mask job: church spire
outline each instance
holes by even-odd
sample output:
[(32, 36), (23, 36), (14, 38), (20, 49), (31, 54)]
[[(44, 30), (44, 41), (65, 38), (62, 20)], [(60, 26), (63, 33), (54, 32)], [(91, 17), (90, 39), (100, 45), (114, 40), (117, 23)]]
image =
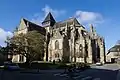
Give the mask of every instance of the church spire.
[(90, 32), (92, 33), (96, 33), (96, 31), (92, 24), (90, 24)]
[(90, 32), (93, 33), (94, 31), (93, 26), (94, 25), (90, 24)]
[(96, 30), (94, 28), (92, 24), (90, 24), (90, 32), (91, 32), (93, 36), (97, 36)]
[(48, 15), (47, 15), (42, 23), (43, 26), (53, 26), (55, 23), (56, 22), (51, 13), (49, 11)]

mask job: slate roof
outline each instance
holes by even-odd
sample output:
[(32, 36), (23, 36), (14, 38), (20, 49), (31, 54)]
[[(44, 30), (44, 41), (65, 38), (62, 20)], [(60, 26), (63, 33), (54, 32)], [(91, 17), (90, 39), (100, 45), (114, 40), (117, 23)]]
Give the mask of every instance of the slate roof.
[(49, 12), (48, 14), (42, 23), (49, 21), (56, 22), (51, 13)]
[(73, 24), (74, 21), (74, 25), (77, 27), (78, 26), (79, 27), (83, 27), (85, 29), (78, 21), (76, 18), (70, 18), (66, 20), (62, 21), (56, 22), (51, 13), (49, 12), (48, 14), (42, 23), (43, 24), (46, 22), (50, 21), (51, 24), (49, 25), (53, 26), (53, 28), (63, 27), (66, 26), (66, 23), (69, 25)]
[(54, 28), (63, 27), (67, 25), (65, 24), (70, 25), (74, 23), (72, 22), (76, 23), (73, 25), (80, 27), (80, 26), (84, 28), (77, 20), (76, 18), (69, 18), (69, 19), (55, 23), (54, 27), (53, 25)]
[[(120, 44), (118, 44), (109, 49), (107, 54), (109, 54), (111, 52), (118, 52), (118, 48), (120, 50)], [(119, 51), (119, 52), (120, 52), (120, 51)]]
[[(58, 22), (57, 23), (50, 12), (49, 12), (45, 19), (42, 23), (43, 24), (45, 22), (50, 21), (51, 22), (50, 26), (51, 24), (53, 28), (56, 28), (65, 27), (67, 23), (68, 26), (74, 23), (75, 26), (78, 27), (82, 27), (83, 31), (84, 31), (88, 34), (85, 36), (91, 37), (91, 33), (87, 31), (86, 31), (85, 27), (80, 24), (76, 18), (70, 18), (66, 20)], [(28, 28), (29, 31), (36, 30), (40, 32), (45, 35), (46, 32), (45, 27), (41, 27), (41, 26), (29, 21), (29, 20), (23, 18), (23, 22), (24, 21), (26, 25), (29, 25)], [(97, 38), (101, 36), (96, 36)], [(53, 24), (52, 25), (52, 23), (53, 23)]]
[(36, 30), (40, 32), (41, 34), (45, 35), (46, 30), (44, 29), (46, 28), (42, 27), (41, 26), (34, 23), (28, 20), (23, 18), (23, 22), (24, 21), (26, 25), (30, 25), (28, 27), (28, 31), (31, 31)]

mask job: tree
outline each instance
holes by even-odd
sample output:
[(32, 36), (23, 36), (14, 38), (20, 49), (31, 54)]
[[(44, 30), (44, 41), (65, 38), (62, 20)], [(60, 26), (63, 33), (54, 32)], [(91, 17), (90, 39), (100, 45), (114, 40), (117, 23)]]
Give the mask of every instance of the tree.
[(0, 64), (4, 62), (4, 56), (3, 51), (3, 47), (0, 46)]
[(7, 42), (10, 48), (9, 48), (11, 53), (18, 54), (20, 54), (26, 57), (26, 63), (29, 63), (34, 60), (43, 60), (44, 52), (44, 42), (45, 38), (44, 35), (41, 34), (37, 31), (30, 31), (26, 34), (20, 34), (16, 36), (14, 36), (11, 38), (7, 40)]

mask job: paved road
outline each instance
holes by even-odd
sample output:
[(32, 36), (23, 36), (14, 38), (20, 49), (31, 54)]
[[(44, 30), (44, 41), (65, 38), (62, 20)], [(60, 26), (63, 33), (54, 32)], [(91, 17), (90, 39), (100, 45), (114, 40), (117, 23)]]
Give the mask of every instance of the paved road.
[[(118, 71), (116, 69), (115, 71), (111, 70), (97, 69), (91, 69), (81, 72), (77, 73), (77, 76), (74, 77), (77, 77), (76, 80), (82, 80), (83, 78), (90, 77), (92, 78), (92, 80), (96, 79), (105, 80), (116, 80), (117, 74)], [(64, 77), (63, 76), (65, 75), (62, 74), (58, 76)], [(64, 76), (68, 77), (67, 76), (67, 75)]]
[(40, 73), (36, 72), (22, 72), (16, 71), (12, 72), (8, 71), (4, 71), (2, 72), (1, 70), (0, 75), (0, 80), (47, 80), (51, 79), (52, 80), (56, 80), (56, 78), (51, 74), (47, 73), (43, 73), (39, 72)]
[[(35, 71), (31, 71), (23, 72), (17, 71), (13, 72), (5, 71), (0, 70), (0, 80), (70, 80), (69, 76), (70, 74), (63, 73), (62, 74), (63, 70), (44, 70), (46, 71), (41, 70), (40, 72)], [(111, 65), (105, 65), (100, 67), (96, 66), (93, 65), (92, 68), (82, 72), (73, 73), (73, 76), (74, 80), (88, 80), (87, 78), (89, 78), (89, 80), (117, 80), (116, 79), (118, 71), (117, 69), (119, 69), (118, 65), (114, 64), (109, 64)], [(119, 78), (118, 80), (120, 80)]]
[(102, 66), (97, 66), (93, 65), (90, 67), (100, 69), (112, 70), (116, 70), (120, 69), (120, 65), (116, 64), (106, 64)]
[[(75, 79), (80, 80), (84, 79), (82, 78), (91, 77), (92, 79), (93, 80), (97, 79), (100, 80), (98, 79), (103, 80), (120, 80), (120, 78), (117, 79), (118, 75), (119, 72), (120, 74), (119, 70), (120, 66), (116, 64), (106, 64), (102, 66), (97, 66), (93, 65), (91, 66), (92, 68), (82, 72), (77, 73), (78, 75), (79, 76)], [(62, 74), (57, 76), (63, 76), (61, 77), (66, 76), (68, 75), (66, 75)]]

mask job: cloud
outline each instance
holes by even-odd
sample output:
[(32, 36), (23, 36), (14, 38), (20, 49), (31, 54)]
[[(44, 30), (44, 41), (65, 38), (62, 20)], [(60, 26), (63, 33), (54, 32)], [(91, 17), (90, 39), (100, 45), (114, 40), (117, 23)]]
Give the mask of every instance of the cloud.
[[(41, 25), (41, 23), (49, 12), (51, 12), (54, 16), (55, 18), (59, 18), (58, 17), (65, 14), (67, 12), (64, 10), (52, 9), (50, 6), (46, 5), (45, 6), (45, 7), (41, 9), (41, 12), (34, 14), (31, 20), (33, 22), (37, 24)], [(44, 15), (41, 14), (42, 12), (43, 14)]]
[(79, 10), (75, 12), (75, 16), (78, 20), (79, 22), (85, 25), (92, 24), (94, 24), (95, 25), (103, 22), (103, 16), (99, 13), (93, 12), (83, 11)]
[(43, 20), (43, 16), (40, 15), (40, 13), (37, 13), (33, 15), (31, 21), (39, 25), (41, 25), (41, 24)]
[[(77, 19), (82, 25), (87, 26), (90, 24), (92, 24), (96, 26), (97, 25), (104, 22), (103, 16), (99, 13), (95, 12), (92, 12), (79, 10), (75, 12), (76, 13), (72, 15), (77, 18)], [(49, 6), (50, 5), (44, 5), (46, 6), (42, 8), (40, 12), (34, 14), (32, 17), (31, 21), (37, 24), (41, 25), (42, 21), (45, 19), (46, 15), (50, 12), (54, 15), (55, 18), (58, 18), (62, 16), (63, 15), (65, 15), (67, 11), (62, 9), (61, 10), (57, 9), (54, 8), (54, 9)]]
[(50, 12), (56, 17), (58, 17), (66, 13), (66, 11), (64, 10), (59, 10), (50, 8), (47, 4), (44, 8), (42, 8), (43, 13), (44, 11), (45, 16)]
[(0, 28), (0, 46), (6, 46), (5, 41), (7, 37), (12, 37), (14, 35), (9, 31), (5, 31), (4, 29)]

